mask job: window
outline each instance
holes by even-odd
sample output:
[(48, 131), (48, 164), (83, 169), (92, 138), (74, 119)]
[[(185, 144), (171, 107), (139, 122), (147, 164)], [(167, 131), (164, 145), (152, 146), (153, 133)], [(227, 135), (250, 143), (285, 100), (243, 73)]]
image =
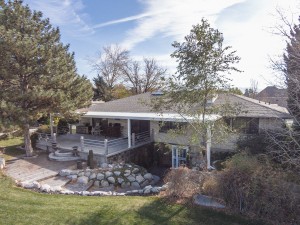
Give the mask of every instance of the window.
[(258, 134), (259, 132), (259, 118), (242, 117), (238, 117), (236, 118), (226, 118), (225, 121), (231, 128), (234, 132), (235, 131), (245, 134)]
[(183, 122), (179, 122), (163, 121), (165, 122), (161, 121), (159, 123), (159, 132), (162, 133), (166, 133), (170, 130), (180, 129), (184, 127), (182, 126), (186, 126), (187, 123)]

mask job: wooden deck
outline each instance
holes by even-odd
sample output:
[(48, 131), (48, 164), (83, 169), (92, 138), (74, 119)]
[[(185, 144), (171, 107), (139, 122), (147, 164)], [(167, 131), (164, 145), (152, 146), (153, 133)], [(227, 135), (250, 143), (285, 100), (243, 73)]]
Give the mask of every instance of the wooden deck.
[[(56, 142), (59, 149), (67, 151), (72, 151), (74, 146), (77, 146), (79, 151), (88, 152), (89, 150), (93, 150), (94, 154), (104, 155), (108, 157), (130, 149), (145, 145), (153, 141), (149, 132), (143, 132), (145, 133), (135, 134), (132, 137), (132, 144), (129, 148), (128, 141), (128, 137), (116, 138), (108, 138), (108, 139), (103, 136), (99, 135), (77, 134), (72, 134), (60, 135), (56, 137)], [(47, 148), (50, 149), (52, 148), (52, 142), (55, 142), (49, 135), (41, 134), (38, 143), (38, 147), (45, 149)]]

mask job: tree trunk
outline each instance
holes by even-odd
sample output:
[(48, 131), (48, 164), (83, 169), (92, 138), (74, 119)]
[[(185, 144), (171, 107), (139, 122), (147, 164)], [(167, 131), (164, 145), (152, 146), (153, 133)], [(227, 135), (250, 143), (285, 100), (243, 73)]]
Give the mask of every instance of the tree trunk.
[(33, 149), (31, 144), (30, 133), (29, 129), (29, 125), (28, 123), (24, 125), (24, 140), (26, 155), (28, 157), (32, 156), (33, 152)]

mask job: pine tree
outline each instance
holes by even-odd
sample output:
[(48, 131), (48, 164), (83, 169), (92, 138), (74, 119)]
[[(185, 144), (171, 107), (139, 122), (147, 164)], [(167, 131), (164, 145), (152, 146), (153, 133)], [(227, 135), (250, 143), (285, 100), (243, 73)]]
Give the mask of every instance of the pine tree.
[(79, 76), (76, 71), (74, 58), (74, 54), (69, 52), (69, 45), (63, 45), (60, 40), (60, 32), (58, 28), (53, 28), (48, 19), (42, 19), (42, 12), (31, 11), (28, 5), (24, 6), (20, 0), (8, 1), (0, 0), (0, 109), (0, 116), (1, 120), (8, 120), (21, 126), (24, 131), (24, 136), (25, 148), (27, 156), (31, 156), (33, 151), (30, 139), (29, 126), (41, 116), (52, 112), (59, 113), (64, 116), (70, 116), (79, 108), (88, 106), (93, 95), (91, 83), (83, 76)]

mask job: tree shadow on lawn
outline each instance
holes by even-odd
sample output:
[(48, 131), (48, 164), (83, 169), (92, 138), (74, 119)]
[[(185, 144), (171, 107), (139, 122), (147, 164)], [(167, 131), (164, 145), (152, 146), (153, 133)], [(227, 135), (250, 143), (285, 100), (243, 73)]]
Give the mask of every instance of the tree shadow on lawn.
[[(81, 219), (75, 218), (67, 221), (66, 224), (75, 225), (105, 225), (110, 225), (127, 224), (125, 219), (124, 218), (129, 213), (126, 211), (120, 212), (116, 212), (116, 208), (115, 210), (112, 206), (106, 206), (104, 205), (101, 209), (97, 209), (97, 211), (96, 212), (88, 213), (87, 214), (85, 218), (79, 218)], [(91, 211), (93, 210), (92, 208)]]
[(141, 218), (150, 222), (149, 224), (181, 224), (214, 225), (264, 225), (261, 221), (252, 220), (242, 217), (238, 215), (228, 215), (223, 211), (211, 209), (195, 205), (190, 202), (183, 204), (170, 203), (167, 199), (163, 198), (157, 198), (157, 199), (139, 209), (138, 212)]

